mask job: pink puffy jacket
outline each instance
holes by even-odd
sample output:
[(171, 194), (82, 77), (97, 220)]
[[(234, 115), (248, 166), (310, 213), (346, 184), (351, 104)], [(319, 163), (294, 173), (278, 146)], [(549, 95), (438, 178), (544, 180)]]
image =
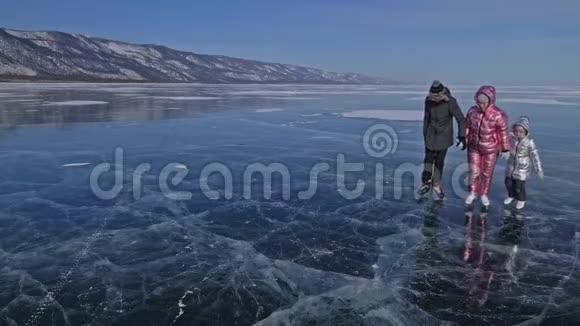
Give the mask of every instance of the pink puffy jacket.
[(495, 106), (496, 94), (494, 86), (482, 86), (475, 95), (475, 100), (481, 94), (486, 95), (490, 100), (490, 107), (484, 112), (477, 106), (470, 108), (466, 117), (467, 122), (466, 137), (468, 149), (471, 151), (477, 151), (483, 154), (499, 153), (510, 150), (510, 146), (508, 132), (508, 118), (504, 111)]

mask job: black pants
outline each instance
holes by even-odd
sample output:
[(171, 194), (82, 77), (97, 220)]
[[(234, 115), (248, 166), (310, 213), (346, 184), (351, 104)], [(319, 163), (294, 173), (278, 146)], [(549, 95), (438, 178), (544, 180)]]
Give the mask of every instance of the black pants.
[(424, 170), (422, 174), (422, 182), (425, 183), (431, 182), (434, 183), (440, 183), (443, 172), (444, 165), (445, 159), (447, 153), (447, 149), (442, 150), (438, 151), (433, 151), (427, 148), (425, 149)]
[(505, 182), (506, 188), (508, 192), (508, 196), (515, 199), (515, 200), (522, 201), (526, 201), (526, 196), (525, 181), (515, 179), (510, 177), (506, 177)]

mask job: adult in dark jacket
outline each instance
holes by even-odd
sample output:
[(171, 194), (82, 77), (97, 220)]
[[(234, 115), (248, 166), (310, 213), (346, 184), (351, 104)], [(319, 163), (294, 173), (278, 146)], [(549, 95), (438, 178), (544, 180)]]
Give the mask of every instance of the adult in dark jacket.
[(438, 199), (444, 199), (444, 193), (441, 186), (441, 177), (443, 173), (444, 163), (448, 148), (452, 146), (454, 142), (453, 117), (457, 121), (458, 127), (458, 146), (462, 144), (462, 150), (465, 150), (465, 118), (456, 100), (451, 94), (450, 90), (438, 81), (434, 81), (430, 88), (429, 93), (425, 101), (425, 109), (423, 127), (423, 133), (425, 144), (424, 170), (422, 174), (422, 185), (419, 191), (419, 195), (423, 196), (433, 187), (434, 192)]

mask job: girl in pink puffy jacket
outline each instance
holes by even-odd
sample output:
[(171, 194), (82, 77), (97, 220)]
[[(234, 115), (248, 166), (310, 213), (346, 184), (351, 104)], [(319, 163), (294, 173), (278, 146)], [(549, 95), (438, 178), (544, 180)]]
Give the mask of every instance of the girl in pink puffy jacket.
[(499, 108), (495, 106), (496, 92), (494, 86), (482, 86), (475, 95), (476, 106), (472, 107), (468, 112), (466, 118), (466, 137), (468, 152), (468, 158), (470, 178), (470, 193), (465, 202), (467, 205), (471, 205), (476, 198), (481, 197), (482, 204), (487, 208), (490, 204), (488, 196), (489, 189), (497, 159), (500, 152), (508, 152), (510, 148), (508, 133), (508, 123), (507, 115)]

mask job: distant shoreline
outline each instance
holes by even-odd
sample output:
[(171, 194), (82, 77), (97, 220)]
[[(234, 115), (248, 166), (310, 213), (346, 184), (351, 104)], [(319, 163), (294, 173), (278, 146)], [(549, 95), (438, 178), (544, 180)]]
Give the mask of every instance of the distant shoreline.
[(404, 83), (381, 83), (371, 84), (349, 83), (312, 83), (302, 82), (298, 83), (278, 82), (265, 82), (261, 83), (257, 82), (247, 82), (225, 83), (213, 83), (191, 82), (176, 82), (172, 81), (168, 82), (162, 81), (150, 81), (128, 80), (105, 80), (101, 81), (95, 80), (96, 81), (78, 80), (45, 80), (11, 79), (4, 79), (0, 78), (0, 83), (28, 84), (35, 83), (40, 83), (71, 84), (75, 83), (96, 84), (178, 84), (201, 85), (317, 85), (340, 86), (376, 86), (399, 85), (415, 85), (411, 83), (408, 84)]

